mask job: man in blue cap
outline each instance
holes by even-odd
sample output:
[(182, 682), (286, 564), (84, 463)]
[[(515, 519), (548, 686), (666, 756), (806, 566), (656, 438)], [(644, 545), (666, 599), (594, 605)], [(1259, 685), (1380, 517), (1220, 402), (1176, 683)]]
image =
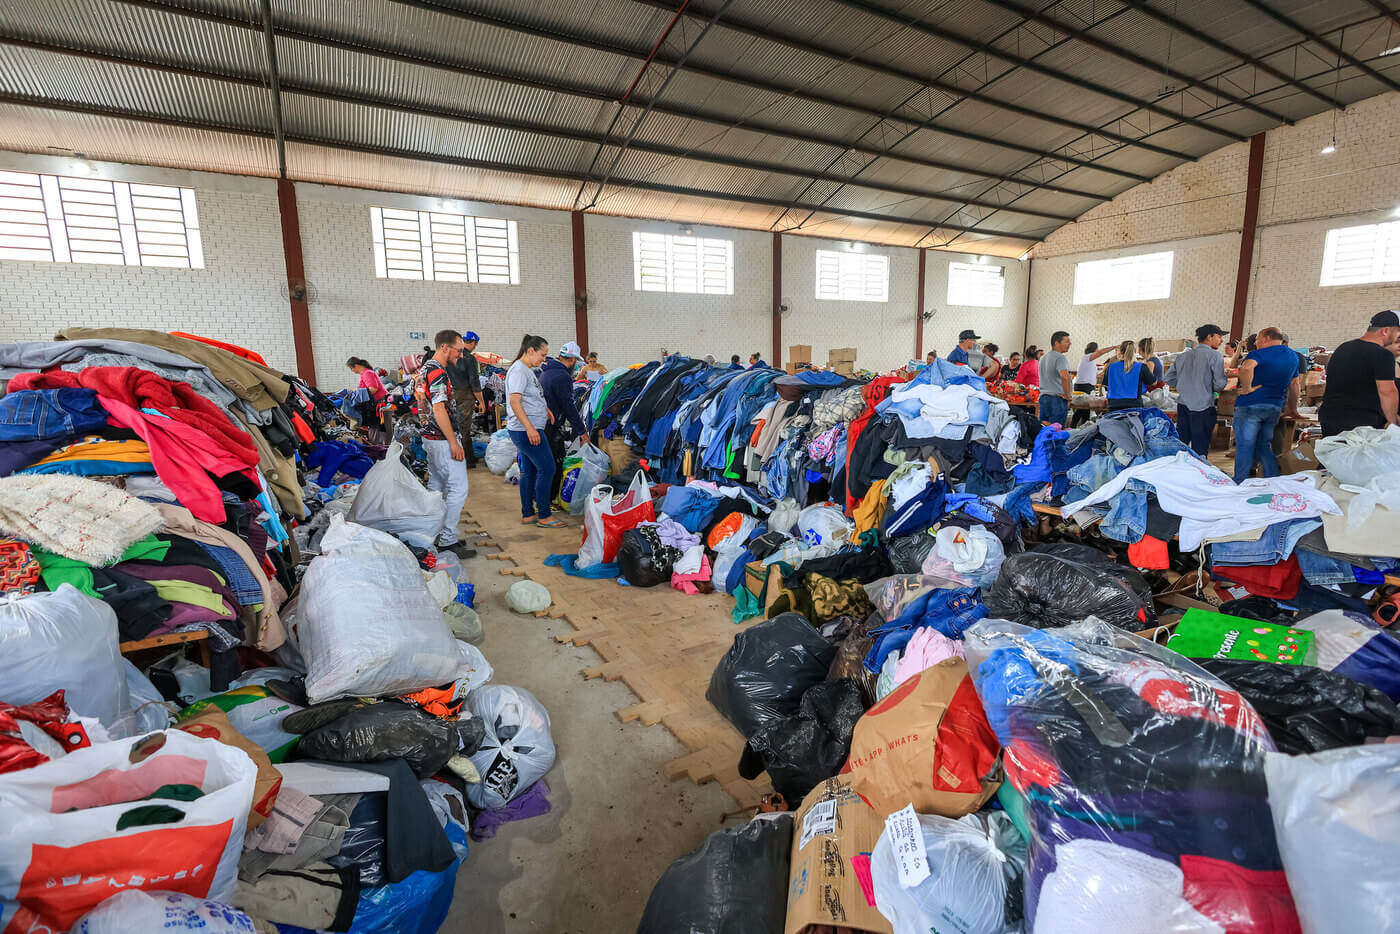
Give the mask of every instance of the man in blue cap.
[(472, 425), (475, 415), (485, 411), (478, 362), (474, 354), (479, 342), (479, 335), (469, 330), (462, 335), (463, 346), (462, 352), (457, 362), (447, 367), (453, 390), (459, 422), (458, 431), (465, 454), (466, 468), (475, 469), (477, 464), (472, 441)]

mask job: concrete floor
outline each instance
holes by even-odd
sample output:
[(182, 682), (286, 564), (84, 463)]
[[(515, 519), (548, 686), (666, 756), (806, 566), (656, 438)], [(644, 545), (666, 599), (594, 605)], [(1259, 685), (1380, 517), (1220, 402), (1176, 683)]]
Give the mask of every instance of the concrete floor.
[[(554, 634), (572, 630), (568, 622), (517, 615), (505, 604), (504, 593), (517, 578), (499, 574), (501, 563), (478, 557), (467, 564), (487, 637), (480, 647), (494, 668), (494, 682), (529, 689), (549, 711), (559, 759), (546, 778), (553, 810), (547, 815), (503, 825), (495, 838), (470, 845), (469, 855), (459, 871), (452, 909), (441, 931), (480, 934), (543, 932), (550, 934), (617, 934), (634, 931), (655, 880), (673, 860), (698, 846), (736, 803), (718, 784), (697, 786), (688, 780), (667, 781), (659, 767), (687, 751), (662, 725), (621, 724), (613, 712), (637, 700), (622, 682), (585, 681), (580, 670), (599, 661), (592, 650), (554, 642)], [(480, 469), (472, 475), (472, 482), (501, 482)], [(619, 612), (625, 612), (626, 589), (619, 588)], [(573, 542), (578, 532), (559, 532)]]

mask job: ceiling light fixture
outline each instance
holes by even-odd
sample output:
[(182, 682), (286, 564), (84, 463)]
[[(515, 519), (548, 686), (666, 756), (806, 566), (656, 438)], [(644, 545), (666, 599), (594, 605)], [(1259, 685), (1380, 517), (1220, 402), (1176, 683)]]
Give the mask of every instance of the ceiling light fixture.
[(81, 176), (85, 177), (95, 175), (97, 171), (96, 167), (90, 162), (80, 160), (72, 163), (70, 171), (75, 175)]
[(1326, 145), (1320, 150), (1320, 154), (1325, 155), (1333, 154), (1337, 148), (1335, 135), (1333, 136), (1327, 145)]
[(685, 236), (692, 236), (694, 232), (690, 224), (685, 224), (680, 226), (680, 233)]
[(1400, 206), (1397, 206), (1391, 213), (1391, 217), (1400, 217)]
[(1379, 57), (1389, 56), (1393, 54), (1400, 53), (1400, 45), (1383, 50), (1379, 55)]

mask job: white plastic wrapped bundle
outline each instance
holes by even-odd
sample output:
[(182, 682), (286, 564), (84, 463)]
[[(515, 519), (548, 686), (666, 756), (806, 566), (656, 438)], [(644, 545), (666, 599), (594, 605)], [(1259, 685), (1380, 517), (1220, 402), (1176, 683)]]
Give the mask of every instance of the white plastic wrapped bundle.
[(486, 735), (479, 750), (471, 758), (482, 778), (482, 782), (467, 785), (467, 797), (478, 808), (491, 809), (503, 807), (518, 794), (526, 790), (547, 773), (555, 761), (556, 752), (550, 731), (548, 712), (530, 692), (516, 687), (488, 684), (471, 692), (466, 699), (470, 713), (481, 718), (486, 725)]
[(486, 451), (484, 456), (487, 467), (494, 475), (504, 475), (510, 466), (516, 462), (517, 450), (507, 431), (503, 429), (493, 434), (487, 445)]
[(390, 444), (384, 459), (372, 467), (364, 476), (347, 515), (349, 521), (386, 532), (420, 547), (430, 547), (442, 521), (444, 506), (442, 494), (425, 488), (401, 461), (402, 445), (397, 441)]
[(322, 554), (313, 560), (303, 579), (297, 628), (298, 646), (308, 668), (306, 690), (312, 704), (342, 696), (382, 696), (408, 693), (455, 680), (460, 666), (457, 644), (408, 547), (384, 533), (335, 518), (322, 541)]

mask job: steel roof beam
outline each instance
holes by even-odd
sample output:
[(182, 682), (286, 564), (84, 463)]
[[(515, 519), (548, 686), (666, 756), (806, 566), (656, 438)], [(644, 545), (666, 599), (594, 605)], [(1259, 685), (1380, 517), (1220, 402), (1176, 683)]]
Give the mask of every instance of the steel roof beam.
[[(488, 116), (364, 94), (350, 94), (291, 83), (283, 79), (280, 84), (281, 92), (346, 104), (368, 107), (599, 145), (621, 147), (625, 140), (621, 137)], [(778, 163), (693, 151), (677, 146), (633, 140), (630, 148), (645, 152), (743, 169), (858, 186), (877, 191), (957, 204), (969, 203), (965, 198), (927, 189), (868, 181), (840, 173), (809, 171)], [(0, 44), (71, 56), (262, 90), (266, 86), (257, 78), (219, 73), (19, 38), (0, 34)], [(1073, 221), (1075, 216), (1031, 209), (1012, 208), (1000, 203), (973, 199), (970, 203), (976, 206), (1060, 221)]]
[(1118, 0), (1148, 17), (1166, 25), (1216, 50), (1238, 59), (1273, 77), (1283, 83), (1294, 87), (1331, 107), (1341, 107), (1336, 100), (1257, 58), (1236, 48), (1173, 16), (1153, 8), (1147, 0)]
[[(869, 146), (855, 145), (838, 137), (827, 136), (676, 105), (657, 103), (654, 109), (672, 116), (718, 125), (725, 128), (744, 128), (753, 132), (841, 149), (853, 149), (893, 160), (986, 179), (1006, 182), (1097, 201), (1110, 200), (1101, 193), (1063, 186), (1046, 186), (1035, 181), (912, 154), (889, 152)], [(567, 85), (412, 54), (393, 49), (310, 33), (282, 26), (274, 26), (276, 36), (320, 46), (452, 73), (574, 96), (601, 102), (616, 102), (616, 96), (607, 91), (575, 84)], [(158, 0), (115, 0), (124, 4), (217, 23), (242, 30), (257, 29), (252, 24), (234, 17), (174, 5)], [(1152, 177), (1115, 168), (1096, 165), (1089, 161), (1013, 145), (1009, 147), (1033, 155), (1138, 181), (1150, 181)], [(644, 99), (634, 98), (628, 104), (643, 105)]]
[[(1094, 27), (1081, 28), (1067, 24), (1043, 12), (1014, 0), (983, 0), (988, 3), (1029, 20), (1045, 25), (1090, 47), (1148, 70), (1205, 90), (1227, 101), (1284, 124), (1291, 125), (1294, 121), (1283, 115), (1250, 101), (1247, 97), (1241, 97), (1211, 86), (1207, 81), (1170, 68), (1167, 64), (1158, 63), (1096, 36), (1088, 31)], [(1004, 57), (1004, 53), (989, 47), (988, 53)], [(860, 1), (862, 7), (869, 5)]]
[(1264, 14), (1278, 23), (1296, 32), (1333, 53), (1343, 60), (1380, 82), (1392, 90), (1400, 90), (1400, 83), (1376, 70), (1345, 51), (1339, 43), (1335, 44), (1314, 31), (1285, 15), (1274, 10), (1259, 0), (1243, 0), (1246, 4)]
[[(970, 92), (955, 85), (906, 72), (903, 79), (958, 97), (965, 97), (996, 109), (1083, 132), (1092, 132), (1107, 139), (1141, 148), (1167, 157), (1189, 161), (1196, 157), (1190, 154), (1140, 141), (1135, 138), (975, 92)], [(391, 2), (524, 34), (589, 48), (628, 58), (644, 59), (648, 51), (613, 44), (592, 37), (580, 36), (531, 24), (516, 22), (494, 15), (447, 6), (433, 0), (388, 0)], [(882, 118), (883, 112), (869, 106), (793, 87), (680, 61), (673, 57), (658, 55), (652, 58), (658, 64), (676, 67), (720, 81), (745, 85), (761, 91), (797, 98)], [(933, 129), (938, 132), (994, 146), (1027, 151), (1031, 154), (1051, 155), (1045, 151), (1010, 143), (1006, 140), (940, 125)], [(856, 56), (844, 56), (855, 64), (863, 64)], [(1235, 139), (1235, 134), (1206, 127)], [(907, 117), (900, 117), (915, 123), (920, 121)]]
[[(885, 9), (865, 0), (833, 0), (838, 3), (904, 26), (938, 39), (956, 44), (1070, 85), (1237, 141), (1247, 138), (1192, 116), (1165, 108), (1153, 101), (1148, 101), (1098, 83), (1040, 63), (1032, 59), (1004, 51), (974, 38)], [(1141, 60), (1135, 63), (1162, 74), (1168, 71), (1165, 67)], [(1214, 92), (1236, 104), (1250, 107), (1240, 98), (1221, 92)], [(1287, 119), (1267, 111), (1261, 111), (1266, 116), (1283, 122)], [(1180, 79), (1197, 85), (1194, 78), (1181, 74)]]
[[(567, 181), (594, 181), (582, 172), (543, 168), (362, 144), (340, 140), (286, 133), (285, 142), (491, 171), (530, 175)], [(125, 109), (23, 95), (0, 94), (0, 103), (115, 118), (182, 128), (225, 133), (275, 141), (275, 134), (268, 130), (192, 120)], [(840, 217), (860, 218), (879, 222), (915, 226), (935, 226), (942, 229), (1035, 243), (1049, 228), (1032, 234), (953, 224), (940, 224), (930, 219), (832, 208), (813, 205), (798, 205)], [(783, 199), (723, 192), (630, 179), (618, 179), (617, 186), (674, 195), (782, 208), (789, 206)]]

